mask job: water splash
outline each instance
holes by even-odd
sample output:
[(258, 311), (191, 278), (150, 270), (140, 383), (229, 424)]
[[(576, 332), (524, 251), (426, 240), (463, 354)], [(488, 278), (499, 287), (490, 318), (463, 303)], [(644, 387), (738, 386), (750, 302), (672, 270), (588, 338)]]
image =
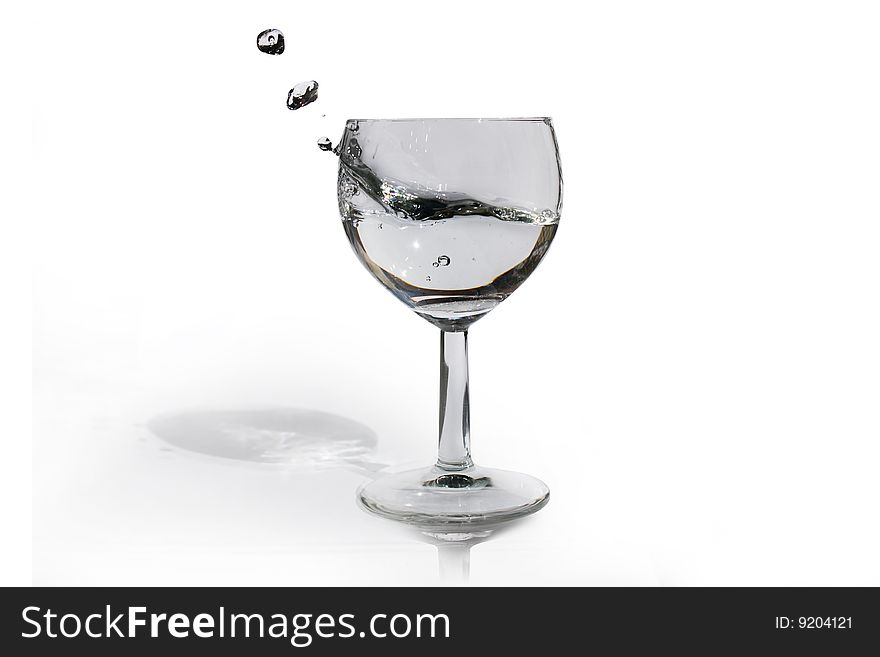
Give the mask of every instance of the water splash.
[(362, 152), (362, 150), (356, 138), (352, 138), (348, 140), (347, 150), (347, 154), (352, 158), (356, 160), (360, 159)]
[(296, 110), (306, 106), (318, 99), (318, 83), (313, 80), (297, 83), (289, 92), (287, 102), (288, 109), (292, 110)]
[(509, 222), (548, 226), (558, 224), (559, 216), (555, 210), (548, 209), (502, 206), (471, 198), (467, 194), (450, 191), (434, 191), (418, 188), (387, 176), (380, 175), (362, 161), (362, 148), (357, 138), (349, 135), (356, 131), (357, 121), (347, 123), (347, 134), (334, 151), (341, 157), (340, 166), (346, 173), (346, 179), (355, 181), (358, 188), (379, 205), (384, 211), (401, 219), (418, 222), (427, 221), (437, 222), (458, 216), (488, 216)]
[(257, 47), (262, 52), (271, 55), (280, 55), (284, 52), (285, 46), (284, 34), (278, 29), (271, 28), (260, 33), (257, 38)]

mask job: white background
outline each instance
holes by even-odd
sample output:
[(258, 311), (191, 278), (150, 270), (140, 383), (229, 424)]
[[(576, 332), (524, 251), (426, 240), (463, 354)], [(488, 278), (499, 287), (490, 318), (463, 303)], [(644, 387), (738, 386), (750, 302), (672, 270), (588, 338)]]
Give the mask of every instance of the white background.
[[(437, 332), (378, 286), (351, 254), (336, 216), (335, 159), (313, 145), (318, 136), (339, 137), (345, 117), (551, 115), (557, 128), (566, 186), (561, 226), (547, 260), (519, 292), (470, 331), (474, 456), (482, 464), (535, 473), (551, 486), (548, 508), (471, 550), (472, 585), (879, 585), (880, 284), (880, 113), (878, 11), (868, 2), (468, 2), (43, 3), (21, 30), (33, 143), (25, 143), (35, 175), (24, 215), (34, 258), (33, 580), (34, 584), (438, 584), (436, 549), (413, 534), (357, 510), (353, 496), (364, 475), (342, 467), (315, 471), (209, 459), (166, 447), (143, 425), (162, 413), (278, 405), (332, 412), (363, 424), (379, 437), (374, 463), (428, 462), (433, 458), (437, 387)], [(320, 82), (320, 101), (296, 114), (284, 108), (287, 89), (306, 78)], [(284, 30), (288, 51), (275, 58), (257, 52), (254, 37), (267, 26)]]

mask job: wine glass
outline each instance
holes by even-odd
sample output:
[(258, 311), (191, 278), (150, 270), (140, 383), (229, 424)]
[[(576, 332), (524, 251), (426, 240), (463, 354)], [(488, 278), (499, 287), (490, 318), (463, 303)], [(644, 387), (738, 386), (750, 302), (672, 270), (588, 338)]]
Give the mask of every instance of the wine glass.
[(476, 466), (470, 453), (467, 341), (469, 327), (517, 289), (543, 259), (557, 230), (561, 207), (562, 179), (554, 130), (550, 118), (520, 118), (512, 119), (442, 119), (348, 120), (339, 146), (338, 203), (345, 232), (357, 256), (374, 277), (415, 312), (441, 330), (439, 453), (434, 466), (387, 475), (362, 486), (357, 497), (363, 508), (384, 517), (408, 523), (424, 531), (447, 535), (470, 536), (506, 521), (537, 511), (547, 503), (550, 489), (541, 481), (528, 475)]

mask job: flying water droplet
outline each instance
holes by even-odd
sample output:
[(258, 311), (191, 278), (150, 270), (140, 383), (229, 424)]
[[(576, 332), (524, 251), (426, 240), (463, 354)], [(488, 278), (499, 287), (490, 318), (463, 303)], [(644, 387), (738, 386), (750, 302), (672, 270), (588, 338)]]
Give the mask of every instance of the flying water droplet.
[(285, 48), (285, 42), (283, 34), (279, 29), (267, 29), (260, 33), (257, 38), (257, 45), (259, 50), (264, 53), (271, 55), (279, 55), (283, 53)]
[(288, 109), (293, 110), (299, 109), (317, 100), (318, 96), (318, 83), (312, 80), (301, 82), (293, 87), (289, 92), (287, 102)]
[(333, 147), (332, 143), (330, 139), (326, 137), (321, 137), (317, 142), (319, 149), (323, 151), (332, 151)]
[(450, 258), (446, 255), (442, 255), (438, 257), (437, 262), (432, 263), (432, 266), (437, 267), (443, 267), (448, 266), (451, 262)]

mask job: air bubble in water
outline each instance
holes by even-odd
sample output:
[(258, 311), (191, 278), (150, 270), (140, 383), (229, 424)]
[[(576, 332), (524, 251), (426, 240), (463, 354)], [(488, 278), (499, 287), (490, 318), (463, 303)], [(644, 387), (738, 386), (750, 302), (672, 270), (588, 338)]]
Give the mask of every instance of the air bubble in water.
[(544, 223), (548, 224), (556, 222), (559, 218), (558, 214), (554, 211), (550, 209), (546, 209), (541, 212), (541, 222), (539, 223)]
[(431, 282), (431, 278), (430, 276), (426, 276), (426, 282)]
[(449, 257), (445, 255), (438, 256), (437, 262), (432, 263), (432, 266), (437, 267), (444, 267), (449, 265), (451, 261)]
[(312, 80), (301, 82), (293, 87), (289, 92), (287, 102), (288, 109), (293, 110), (299, 109), (317, 100), (318, 96), (318, 83)]
[(330, 139), (326, 137), (318, 139), (317, 144), (321, 151), (332, 151), (333, 149), (332, 143)]
[(342, 175), (340, 178), (339, 186), (342, 192), (342, 198), (349, 199), (356, 195), (358, 192), (357, 184), (348, 175)]
[(277, 29), (267, 29), (260, 33), (257, 38), (257, 45), (259, 50), (264, 53), (272, 55), (279, 55), (283, 53), (285, 48), (285, 43), (283, 33)]

